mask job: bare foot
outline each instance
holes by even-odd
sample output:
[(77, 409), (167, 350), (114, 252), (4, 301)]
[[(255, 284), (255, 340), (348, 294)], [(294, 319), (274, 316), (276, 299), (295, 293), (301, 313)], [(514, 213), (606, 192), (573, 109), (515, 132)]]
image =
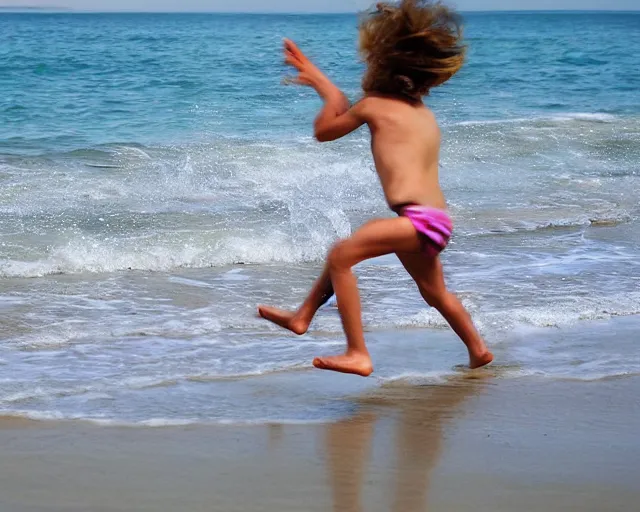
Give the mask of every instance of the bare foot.
[(488, 351), (476, 357), (470, 355), (470, 362), (469, 367), (472, 369), (480, 368), (489, 364), (493, 361), (494, 357), (492, 353)]
[(373, 368), (371, 360), (368, 354), (356, 353), (351, 354), (347, 354), (314, 359), (313, 364), (317, 369), (329, 370), (343, 373), (359, 375), (365, 377), (369, 376), (373, 372)]
[(298, 335), (302, 335), (306, 333), (310, 324), (296, 316), (296, 313), (291, 312), (268, 306), (258, 306), (258, 312), (261, 317), (293, 332)]

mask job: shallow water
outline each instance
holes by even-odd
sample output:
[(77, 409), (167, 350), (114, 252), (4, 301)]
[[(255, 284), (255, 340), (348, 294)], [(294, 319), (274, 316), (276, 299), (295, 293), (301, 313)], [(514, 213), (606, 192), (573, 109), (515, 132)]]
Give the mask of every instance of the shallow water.
[[(331, 243), (369, 218), (389, 214), (372, 167), (366, 133), (360, 132), (336, 144), (320, 145), (311, 139), (310, 122), (319, 104), (311, 91), (281, 87), (280, 40), (284, 34), (297, 40), (354, 99), (361, 69), (355, 55), (355, 19), (347, 16), (76, 15), (0, 15), (0, 22), (0, 279), (0, 411), (42, 417), (93, 418), (102, 421), (166, 422), (274, 419), (313, 420), (332, 416), (339, 394), (370, 385), (307, 371), (313, 355), (340, 350), (343, 338), (337, 313), (331, 304), (321, 312), (309, 335), (297, 340), (254, 317), (260, 301), (294, 308), (311, 284)], [(451, 285), (460, 295), (502, 361), (497, 372), (505, 378), (534, 374), (544, 378), (605, 378), (640, 372), (640, 357), (630, 342), (632, 329), (609, 343), (603, 360), (596, 335), (565, 344), (552, 342), (556, 327), (580, 329), (580, 322), (640, 314), (640, 148), (640, 79), (629, 47), (640, 47), (640, 15), (595, 14), (481, 14), (468, 16), (469, 62), (460, 75), (428, 99), (443, 126), (442, 181), (456, 226), (453, 242), (443, 256)], [(365, 316), (380, 379), (395, 379), (409, 375), (437, 378), (464, 361), (464, 349), (446, 330), (442, 318), (424, 305), (396, 259), (389, 256), (358, 267)], [(294, 391), (296, 378), (318, 394)], [(603, 38), (613, 30), (621, 37)]]

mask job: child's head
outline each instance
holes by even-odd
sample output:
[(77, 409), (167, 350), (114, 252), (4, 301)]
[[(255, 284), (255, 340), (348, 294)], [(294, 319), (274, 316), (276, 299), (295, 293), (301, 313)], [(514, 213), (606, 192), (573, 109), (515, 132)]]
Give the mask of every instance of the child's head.
[(377, 4), (377, 10), (367, 14), (360, 24), (360, 50), (367, 67), (367, 71), (363, 79), (363, 88), (365, 92), (398, 95), (411, 98), (419, 98), (428, 94), (430, 89), (443, 83), (453, 76), (461, 67), (464, 61), (465, 47), (462, 41), (462, 31), (459, 16), (452, 10), (440, 3), (427, 0), (401, 0), (397, 2), (385, 2)]

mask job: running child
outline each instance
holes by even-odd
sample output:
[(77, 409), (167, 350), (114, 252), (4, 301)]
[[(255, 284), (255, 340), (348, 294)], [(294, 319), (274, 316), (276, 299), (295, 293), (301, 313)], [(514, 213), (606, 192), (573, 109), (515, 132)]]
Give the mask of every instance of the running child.
[(387, 203), (398, 217), (371, 220), (346, 239), (336, 243), (329, 252), (324, 271), (296, 313), (265, 306), (258, 307), (260, 316), (297, 334), (305, 333), (318, 309), (335, 293), (347, 344), (345, 354), (318, 358), (312, 362), (316, 368), (367, 376), (374, 370), (364, 339), (359, 291), (352, 267), (365, 260), (394, 253), (414, 280), (424, 300), (439, 311), (465, 344), (469, 353), (469, 367), (476, 368), (489, 364), (493, 358), (463, 305), (446, 287), (439, 255), (448, 244), (452, 231), (452, 224), (439, 183), (440, 130), (434, 115), (421, 100), (434, 88), (449, 80), (463, 65), (465, 53), (459, 16), (441, 3), (422, 0), (403, 0), (397, 3), (382, 2), (362, 20), (360, 27), (360, 50), (367, 67), (362, 83), (364, 98), (352, 106), (344, 95), (302, 52), (291, 40), (285, 40), (284, 49), (286, 63), (298, 71), (293, 83), (314, 88), (325, 103), (314, 123), (315, 138), (321, 142), (335, 141), (365, 125), (370, 129), (372, 154)]

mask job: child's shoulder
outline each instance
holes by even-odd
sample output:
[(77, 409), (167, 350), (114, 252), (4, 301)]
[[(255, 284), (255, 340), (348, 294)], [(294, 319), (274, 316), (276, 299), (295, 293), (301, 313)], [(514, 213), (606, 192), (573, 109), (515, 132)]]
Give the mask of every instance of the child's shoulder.
[(362, 113), (366, 113), (374, 115), (377, 113), (396, 109), (400, 106), (398, 100), (389, 97), (385, 97), (380, 95), (366, 94), (356, 103), (355, 107)]
[(406, 116), (414, 114), (435, 120), (435, 116), (432, 110), (425, 105), (421, 100), (411, 101), (403, 98), (392, 96), (377, 94), (366, 94), (355, 106), (362, 115), (374, 116), (382, 114), (388, 115), (396, 112), (400, 115)]

